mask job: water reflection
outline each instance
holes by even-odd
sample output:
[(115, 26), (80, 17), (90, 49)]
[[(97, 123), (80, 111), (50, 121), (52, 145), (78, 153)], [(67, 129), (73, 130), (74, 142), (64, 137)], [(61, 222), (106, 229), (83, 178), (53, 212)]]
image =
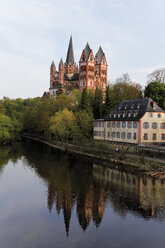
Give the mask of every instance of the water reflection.
[[(26, 163), (44, 182), (47, 188), (47, 205), (50, 215), (55, 208), (57, 214), (63, 213), (63, 218), (67, 237), (69, 235), (70, 223), (73, 211), (76, 210), (78, 223), (85, 232), (91, 222), (98, 228), (103, 220), (104, 214), (106, 208), (112, 207), (113, 211), (122, 217), (124, 217), (129, 213), (139, 216), (146, 219), (155, 218), (155, 219), (164, 220), (165, 198), (165, 184), (164, 180), (153, 179), (142, 175), (137, 175), (124, 171), (124, 168), (115, 169), (114, 167), (108, 168), (79, 157), (63, 153), (59, 151), (55, 151), (46, 146), (29, 142), (22, 145), (15, 146), (15, 149), (7, 148), (6, 153), (0, 161), (0, 165), (3, 169), (3, 165), (10, 159), (16, 161), (20, 156), (24, 156)], [(3, 154), (3, 153), (0, 149), (0, 153)]]
[(103, 183), (105, 191), (108, 193), (110, 200), (113, 205), (114, 210), (122, 214), (127, 213), (128, 210), (140, 215), (143, 217), (148, 218), (152, 217), (157, 218), (164, 219), (164, 214), (163, 216), (165, 205), (165, 181), (148, 177), (144, 175), (137, 175), (133, 174), (123, 171), (107, 168), (102, 167), (95, 164), (93, 167), (93, 176), (97, 183)]

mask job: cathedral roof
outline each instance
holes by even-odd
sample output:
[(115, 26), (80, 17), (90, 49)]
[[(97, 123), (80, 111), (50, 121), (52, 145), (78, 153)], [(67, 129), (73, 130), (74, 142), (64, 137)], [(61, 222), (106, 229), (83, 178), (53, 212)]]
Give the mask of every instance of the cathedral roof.
[(102, 50), (101, 46), (100, 46), (97, 53), (96, 54), (97, 62), (100, 64), (103, 58), (104, 54), (103, 50)]
[(74, 64), (75, 63), (74, 60), (73, 48), (72, 41), (72, 37), (71, 35), (68, 49), (67, 53), (66, 62), (68, 65), (69, 63)]
[(60, 67), (61, 65), (62, 67), (63, 63), (62, 57), (59, 64)]
[(88, 59), (91, 51), (90, 47), (88, 43), (88, 41), (84, 50), (84, 52), (86, 59)]
[(72, 74), (74, 75), (70, 78), (68, 77), (66, 73), (64, 75), (64, 80), (67, 81), (78, 81), (79, 79), (79, 73)]
[(51, 68), (54, 67), (55, 67), (54, 59), (51, 64)]

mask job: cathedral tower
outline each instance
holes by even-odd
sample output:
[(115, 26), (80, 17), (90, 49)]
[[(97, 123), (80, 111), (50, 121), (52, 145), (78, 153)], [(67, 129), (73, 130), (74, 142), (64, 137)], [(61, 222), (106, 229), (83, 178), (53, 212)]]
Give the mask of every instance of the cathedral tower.
[(95, 87), (98, 87), (102, 89), (103, 93), (104, 95), (107, 87), (107, 63), (105, 55), (101, 47), (102, 46), (100, 46), (95, 56), (95, 72), (96, 76)]
[(89, 89), (93, 90), (94, 88), (95, 70), (95, 62), (93, 52), (88, 43), (87, 42), (86, 46), (81, 55), (79, 63), (79, 89), (82, 91), (85, 87), (87, 90)]
[(64, 84), (64, 66), (62, 58), (61, 59), (59, 65), (59, 80), (58, 78), (59, 82), (58, 82), (63, 88)]
[(65, 65), (64, 68), (65, 66), (65, 72), (69, 78), (70, 77), (73, 76), (74, 73), (76, 73), (76, 64), (74, 60), (73, 46), (72, 41), (72, 37), (71, 35), (68, 49), (67, 54)]
[(50, 87), (53, 87), (54, 83), (55, 76), (56, 68), (53, 60), (50, 68)]

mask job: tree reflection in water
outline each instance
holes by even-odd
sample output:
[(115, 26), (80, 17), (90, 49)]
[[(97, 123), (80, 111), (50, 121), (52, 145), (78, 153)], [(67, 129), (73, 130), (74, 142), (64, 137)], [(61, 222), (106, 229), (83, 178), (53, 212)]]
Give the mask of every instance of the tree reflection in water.
[(47, 205), (50, 213), (54, 207), (58, 215), (62, 210), (63, 212), (66, 234), (69, 235), (69, 227), (73, 208), (76, 207), (77, 217), (79, 223), (83, 230), (85, 231), (92, 220), (95, 225), (98, 228), (103, 218), (104, 214), (105, 206), (111, 205), (114, 211), (122, 217), (126, 216), (128, 211), (145, 219), (154, 218), (164, 219), (165, 193), (165, 185), (164, 180), (153, 179), (145, 176), (131, 173), (124, 171), (124, 168), (115, 169), (113, 165), (109, 168), (97, 164), (86, 159), (62, 152), (53, 150), (47, 146), (32, 142), (28, 142), (23, 145), (19, 145), (14, 153), (14, 157), (9, 148), (7, 155), (0, 161), (1, 168), (8, 158), (15, 160), (20, 156), (24, 156), (29, 167), (33, 168), (35, 172), (47, 184)]

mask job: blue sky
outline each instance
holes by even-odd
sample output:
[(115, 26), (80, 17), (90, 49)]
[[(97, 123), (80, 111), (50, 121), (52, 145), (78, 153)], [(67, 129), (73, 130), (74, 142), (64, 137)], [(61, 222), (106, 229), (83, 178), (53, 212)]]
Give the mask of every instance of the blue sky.
[(42, 96), (43, 92), (48, 90), (49, 86), (49, 70), (51, 62), (53, 58), (57, 67), (61, 57), (65, 60), (70, 36), (72, 33), (75, 59), (77, 64), (82, 50), (85, 47), (87, 40), (95, 55), (100, 45), (101, 45), (106, 55), (108, 63), (108, 80), (112, 83), (124, 73), (129, 73), (130, 77), (144, 87), (147, 80), (147, 75), (156, 69), (165, 67), (165, 0), (68, 0), (0, 0), (0, 99), (4, 96), (15, 98), (19, 97), (24, 98)]

